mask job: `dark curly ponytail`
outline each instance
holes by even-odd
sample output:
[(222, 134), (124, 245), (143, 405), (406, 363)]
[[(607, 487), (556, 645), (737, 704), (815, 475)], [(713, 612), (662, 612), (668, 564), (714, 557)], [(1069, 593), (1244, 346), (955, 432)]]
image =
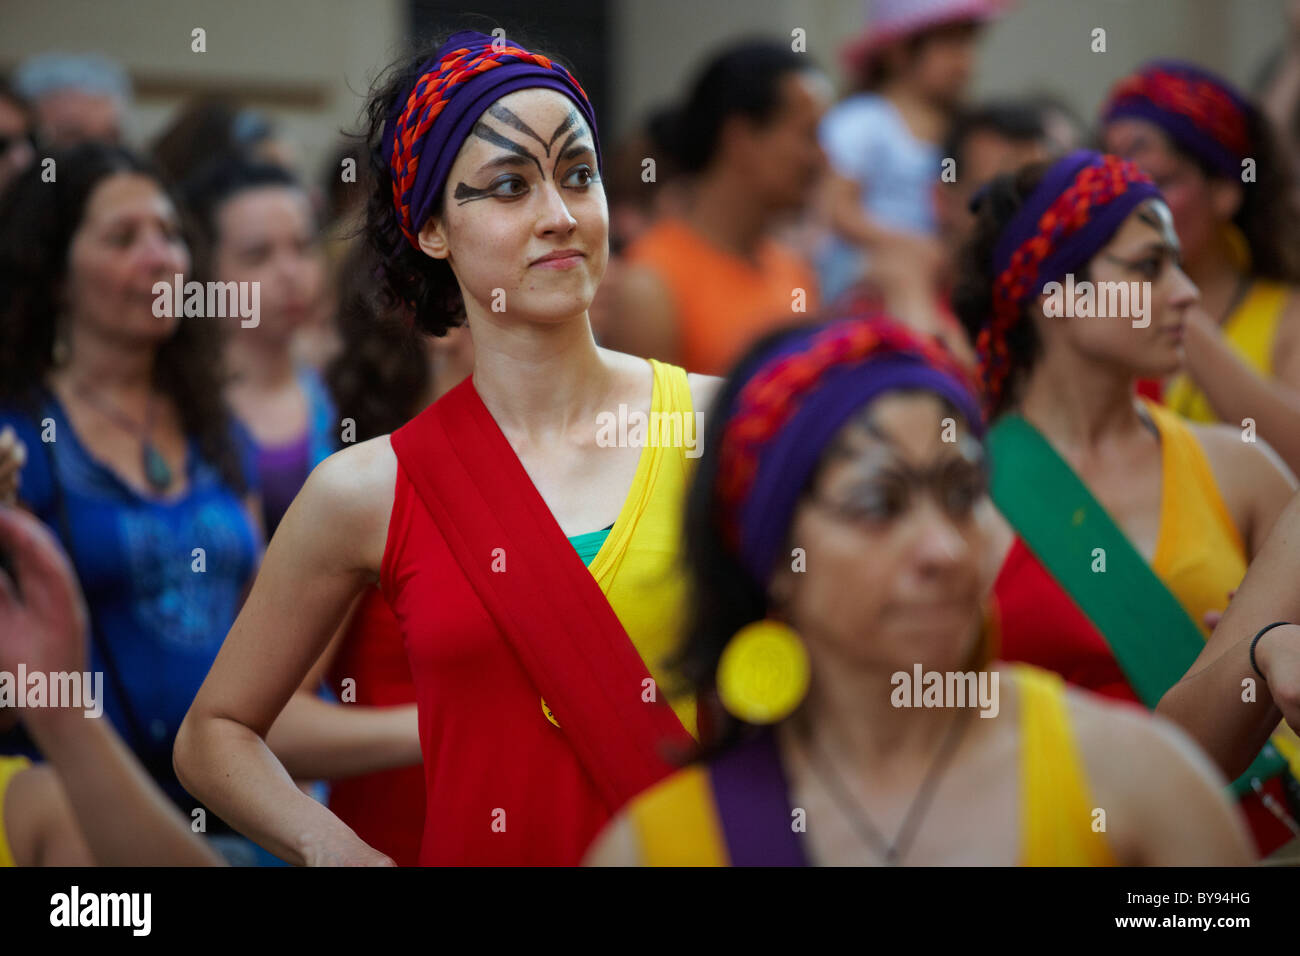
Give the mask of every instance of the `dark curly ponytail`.
[[(995, 248), (1003, 231), (1046, 174), (1050, 164), (1042, 162), (1028, 165), (1015, 172), (998, 176), (978, 195), (973, 209), (976, 219), (973, 235), (960, 254), (958, 276), (951, 305), (973, 342), (992, 316), (994, 276), (991, 271)], [(1017, 404), (1019, 388), (1041, 353), (1041, 342), (1034, 324), (1026, 315), (1008, 331), (1006, 344), (1012, 362), (1006, 382), (990, 413), (990, 421)]]

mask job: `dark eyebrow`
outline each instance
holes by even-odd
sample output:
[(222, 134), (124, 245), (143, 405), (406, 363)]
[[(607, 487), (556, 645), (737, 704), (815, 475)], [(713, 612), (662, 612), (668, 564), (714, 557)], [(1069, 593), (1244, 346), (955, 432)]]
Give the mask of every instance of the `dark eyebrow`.
[(587, 143), (576, 145), (560, 153), (557, 159), (563, 161), (588, 153), (594, 154), (594, 149)]
[[(533, 163), (537, 168), (540, 174), (545, 174), (537, 157), (526, 148), (478, 121), (473, 128), (473, 135), (485, 140)], [(491, 161), (487, 166), (500, 165), (500, 159)]]

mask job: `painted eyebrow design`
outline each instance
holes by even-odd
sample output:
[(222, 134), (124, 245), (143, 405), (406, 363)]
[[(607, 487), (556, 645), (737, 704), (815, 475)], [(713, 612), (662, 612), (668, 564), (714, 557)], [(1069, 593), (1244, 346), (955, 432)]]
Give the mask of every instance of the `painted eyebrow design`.
[[(584, 144), (569, 149), (570, 144), (588, 132), (576, 109), (571, 109), (567, 116), (552, 134), (549, 141), (544, 140), (519, 117), (508, 109), (497, 104), (489, 108), (488, 114), (506, 125), (519, 131), (541, 143), (548, 158), (551, 154), (551, 147), (559, 136), (577, 125), (564, 142), (552, 167), (553, 174), (560, 161), (592, 149)], [(518, 143), (479, 120), (474, 127), (471, 134), (506, 150), (511, 154), (490, 161), (486, 166), (525, 164), (530, 160), (544, 177), (545, 171), (536, 155), (523, 145)], [(462, 182), (457, 184), (453, 197), (460, 204), (489, 197), (492, 192)]]

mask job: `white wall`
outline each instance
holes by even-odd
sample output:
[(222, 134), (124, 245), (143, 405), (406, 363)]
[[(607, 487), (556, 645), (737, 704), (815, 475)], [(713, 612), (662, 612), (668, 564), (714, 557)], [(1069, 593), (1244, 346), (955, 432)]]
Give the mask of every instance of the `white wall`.
[[(302, 173), (315, 178), (341, 127), (351, 128), (373, 73), (389, 62), (406, 27), (405, 0), (167, 0), (0, 0), (0, 70), (8, 72), (28, 54), (45, 51), (100, 52), (115, 56), (134, 76), (220, 84), (226, 81), (322, 91), (323, 101), (319, 108), (267, 108), (297, 144), (304, 159)], [(177, 107), (179, 98), (140, 97), (127, 135), (133, 143), (143, 144), (158, 131)], [(191, 31), (197, 26), (206, 29), (206, 53), (191, 51)]]

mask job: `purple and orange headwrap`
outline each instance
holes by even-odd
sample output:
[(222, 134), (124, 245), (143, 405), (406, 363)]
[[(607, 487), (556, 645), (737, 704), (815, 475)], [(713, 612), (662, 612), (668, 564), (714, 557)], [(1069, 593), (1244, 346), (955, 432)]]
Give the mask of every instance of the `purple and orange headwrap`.
[(1077, 150), (1056, 161), (999, 236), (991, 265), (994, 278), (992, 313), (976, 342), (985, 401), (990, 408), (997, 404), (1011, 367), (1006, 334), (1020, 320), (1024, 304), (1040, 294), (1044, 286), (1085, 265), (1108, 242), (1131, 211), (1144, 202), (1161, 195), (1154, 183), (1131, 162), (1087, 150)]
[(1193, 64), (1178, 61), (1160, 60), (1147, 64), (1136, 73), (1120, 81), (1113, 89), (1102, 113), (1103, 123), (1127, 117), (1146, 120), (1161, 128), (1179, 148), (1192, 155), (1220, 175), (1235, 178), (1240, 177), (1242, 161), (1252, 153), (1248, 124), (1254, 109), (1245, 98), (1219, 77)]
[(515, 90), (540, 87), (555, 90), (569, 97), (576, 105), (591, 132), (599, 166), (600, 150), (593, 110), (585, 92), (569, 71), (549, 58), (472, 30), (454, 34), (421, 68), (412, 88), (400, 95), (384, 126), (382, 149), (393, 179), (393, 199), (403, 234), (412, 245), (418, 247), (416, 236), (430, 214), (461, 146), (482, 114), (498, 99)]
[(877, 314), (793, 330), (774, 343), (738, 392), (721, 433), (716, 493), (722, 508), (722, 523), (730, 544), (756, 582), (764, 585), (786, 540), (797, 502), (829, 443), (851, 415), (882, 393), (898, 389), (925, 389), (948, 399), (959, 409), (977, 435), (982, 435), (983, 424), (972, 386), (961, 366), (935, 341), (918, 336), (885, 315)]

